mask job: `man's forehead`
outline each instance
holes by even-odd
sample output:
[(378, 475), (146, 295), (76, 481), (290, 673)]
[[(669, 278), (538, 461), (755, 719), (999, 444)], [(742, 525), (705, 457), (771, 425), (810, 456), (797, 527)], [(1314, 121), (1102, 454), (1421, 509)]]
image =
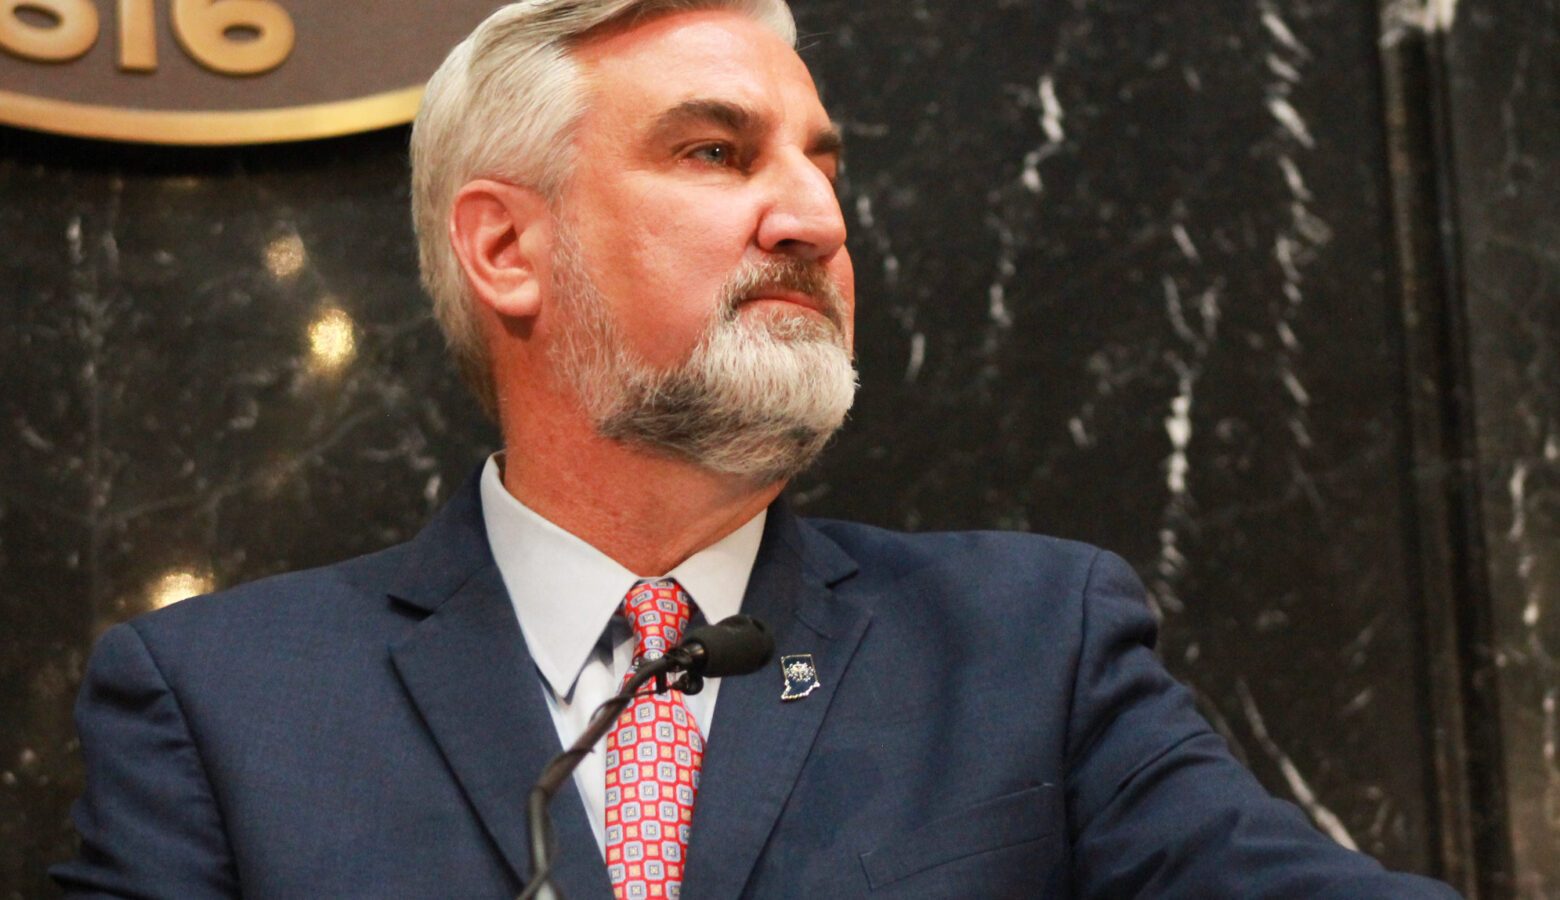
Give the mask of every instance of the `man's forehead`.
[(574, 48), (574, 55), (593, 93), (631, 96), (640, 113), (655, 116), (709, 100), (750, 112), (758, 112), (773, 93), (786, 93), (793, 104), (799, 98), (823, 113), (810, 72), (791, 46), (764, 25), (742, 13), (728, 10), (677, 11), (594, 35)]

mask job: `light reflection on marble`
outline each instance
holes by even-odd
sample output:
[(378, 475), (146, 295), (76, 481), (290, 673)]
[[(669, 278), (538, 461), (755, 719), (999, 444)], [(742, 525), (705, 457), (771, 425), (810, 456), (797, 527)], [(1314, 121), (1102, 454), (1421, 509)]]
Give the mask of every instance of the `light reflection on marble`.
[(211, 573), (204, 568), (192, 567), (180, 567), (168, 570), (155, 578), (147, 588), (147, 609), (159, 609), (192, 597), (211, 592), (218, 587)]
[(351, 317), (335, 305), (336, 298), (327, 295), (322, 301), (319, 313), (309, 324), (307, 329), (310, 358), (309, 367), (312, 372), (320, 376), (329, 376), (337, 374), (352, 361), (356, 354), (355, 326)]

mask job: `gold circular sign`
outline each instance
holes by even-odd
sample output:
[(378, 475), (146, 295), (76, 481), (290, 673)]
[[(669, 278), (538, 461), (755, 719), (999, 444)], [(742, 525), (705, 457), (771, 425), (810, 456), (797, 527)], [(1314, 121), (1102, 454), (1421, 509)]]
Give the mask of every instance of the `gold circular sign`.
[(424, 82), (449, 50), (494, 8), (496, 0), (334, 0), (328, 3), (305, 0), (0, 0), (0, 123), (80, 137), (160, 144), (224, 145), (291, 141), (334, 136), (405, 123), (415, 115)]

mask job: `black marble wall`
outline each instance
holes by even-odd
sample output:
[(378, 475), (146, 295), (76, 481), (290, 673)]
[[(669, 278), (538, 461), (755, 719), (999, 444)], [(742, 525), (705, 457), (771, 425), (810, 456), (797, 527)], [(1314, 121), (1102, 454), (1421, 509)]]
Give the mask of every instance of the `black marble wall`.
[(41, 867), (71, 850), (65, 810), (81, 785), (69, 705), (91, 640), (104, 626), (190, 592), (363, 552), (409, 536), (495, 438), (441, 361), (442, 343), (419, 299), (407, 208), (404, 132), (310, 145), (229, 153), (131, 150), (5, 132), (0, 169), (0, 286), (7, 313), (0, 325), (0, 430), (0, 571), (0, 674), (6, 687), (0, 697), (0, 881), (23, 897), (45, 895)]
[(1557, 704), (1560, 700), (1560, 123), (1555, 112), (1560, 106), (1560, 3), (1550, 0), (1463, 4), (1447, 41), (1447, 89), (1460, 270), (1465, 292), (1469, 385), (1476, 423), (1475, 483), (1481, 494), (1480, 525), (1490, 597), (1491, 667), (1488, 686), (1497, 703), (1502, 746), (1500, 773), (1505, 783), (1515, 894), (1521, 897), (1560, 897), (1560, 764)]
[[(1560, 897), (1560, 774), (1555, 753), (1560, 555), (1560, 263), (1555, 224), (1555, 0), (1218, 0), (1189, 7), (1138, 0), (798, 0), (803, 47), (851, 147), (842, 188), (859, 279), (862, 394), (846, 432), (791, 494), (801, 510), (908, 528), (1003, 527), (1053, 532), (1113, 547), (1138, 566), (1164, 619), (1165, 658), (1201, 694), (1207, 715), (1273, 790), (1301, 805), (1325, 831), (1400, 868), (1442, 874), (1475, 896)], [(418, 290), (406, 204), (404, 129), (294, 147), (192, 152), (102, 145), (0, 130), (0, 883), (10, 897), (50, 896), (41, 869), (71, 852), (66, 807), (81, 783), (68, 708), (94, 633), (170, 597), (362, 552), (408, 536), (496, 439), (450, 373)]]

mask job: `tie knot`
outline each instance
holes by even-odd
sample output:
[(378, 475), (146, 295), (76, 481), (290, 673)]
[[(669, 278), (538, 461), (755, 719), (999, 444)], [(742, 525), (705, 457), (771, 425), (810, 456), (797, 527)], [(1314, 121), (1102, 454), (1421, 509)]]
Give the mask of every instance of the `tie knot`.
[(692, 603), (687, 593), (674, 578), (643, 579), (635, 583), (624, 598), (623, 614), (630, 622), (636, 638), (635, 661), (658, 658), (681, 640), (692, 615)]

